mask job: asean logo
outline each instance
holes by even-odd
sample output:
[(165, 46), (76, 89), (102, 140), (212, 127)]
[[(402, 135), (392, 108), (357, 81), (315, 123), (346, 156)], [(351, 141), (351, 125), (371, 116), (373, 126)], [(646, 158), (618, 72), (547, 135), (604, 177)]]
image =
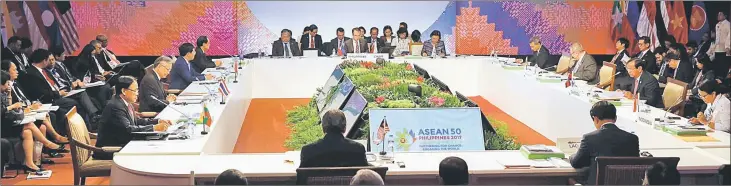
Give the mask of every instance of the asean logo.
[(706, 23), (707, 19), (706, 13), (704, 9), (698, 5), (693, 5), (690, 20), (690, 29), (693, 31), (697, 31), (701, 29)]

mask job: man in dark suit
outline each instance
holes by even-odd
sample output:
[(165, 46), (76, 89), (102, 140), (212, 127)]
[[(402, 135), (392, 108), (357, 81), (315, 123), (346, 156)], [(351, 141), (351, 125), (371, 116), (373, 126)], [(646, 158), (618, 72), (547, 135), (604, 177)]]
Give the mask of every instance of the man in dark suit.
[(207, 57), (205, 52), (210, 48), (210, 43), (207, 37), (205, 36), (199, 36), (196, 43), (197, 45), (195, 57), (192, 62), (194, 69), (197, 73), (202, 73), (205, 69), (210, 68), (214, 68), (221, 65), (220, 61), (214, 61)]
[(638, 95), (640, 100), (645, 100), (647, 105), (648, 105), (660, 108), (661, 106), (661, 101), (660, 97), (661, 91), (658, 81), (653, 75), (646, 71), (644, 69), (647, 64), (639, 59), (634, 58), (627, 62), (627, 69), (628, 73), (634, 80), (631, 89), (625, 90), (625, 97), (629, 99), (633, 99)]
[(590, 111), (590, 115), (597, 130), (584, 135), (581, 141), (580, 147), (576, 153), (570, 157), (571, 166), (577, 169), (581, 176), (586, 179), (580, 179), (590, 185), (594, 185), (596, 177), (596, 165), (595, 158), (605, 156), (616, 156), (639, 157), (639, 142), (638, 137), (619, 128), (615, 125), (616, 119), (616, 107), (607, 101), (601, 101), (594, 104)]
[(292, 32), (288, 29), (282, 29), (280, 39), (275, 41), (272, 45), (272, 56), (281, 56), (285, 57), (302, 56), (301, 50), (298, 47), (298, 43), (292, 39), (291, 40), (291, 36)]
[(370, 37), (365, 38), (366, 41), (369, 48), (368, 53), (378, 53), (381, 48), (384, 47), (385, 43), (384, 41), (380, 39), (378, 35), (379, 33), (379, 29), (376, 27), (372, 27), (370, 30)]
[(698, 54), (706, 54), (710, 48), (711, 44), (714, 41), (710, 41), (710, 37), (711, 31), (708, 31), (703, 34), (699, 48), (695, 53), (690, 53), (694, 55), (694, 56), (698, 56)]
[(339, 110), (329, 110), (324, 115), (322, 121), (322, 125), (325, 136), (321, 139), (313, 143), (304, 146), (301, 151), (301, 159), (300, 168), (313, 167), (339, 167), (362, 166), (368, 166), (365, 154), (365, 147), (361, 144), (352, 140), (345, 138), (343, 133), (345, 132), (346, 124), (346, 119), (344, 113)]
[[(529, 45), (531, 49), (535, 53), (531, 56), (529, 56), (528, 61), (542, 69), (546, 69), (550, 67), (552, 67), (557, 64), (558, 61), (550, 60), (550, 53), (547, 48), (543, 47), (539, 37), (535, 36), (537, 37), (532, 37), (530, 40)], [(516, 62), (520, 63), (524, 63), (523, 59), (517, 59)]]
[[(95, 146), (100, 148), (110, 146), (119, 147), (123, 147), (132, 140), (132, 132), (166, 131), (171, 122), (167, 120), (151, 120), (139, 118), (135, 113), (132, 104), (138, 99), (138, 86), (136, 81), (133, 77), (127, 76), (121, 76), (118, 83), (115, 87), (116, 94), (103, 111), (103, 115), (98, 134), (98, 138)], [(112, 160), (112, 153), (100, 153), (96, 152), (93, 155), (94, 159), (107, 160)]]
[(2, 49), (2, 60), (11, 60), (15, 65), (21, 75), (25, 74), (25, 70), (30, 64), (25, 54), (20, 50), (22, 43), (21, 38), (17, 36), (13, 36), (8, 39), (8, 42), (6, 47)]
[[(160, 80), (168, 76), (172, 67), (172, 59), (166, 56), (162, 56), (157, 58), (153, 64), (152, 73), (147, 73), (141, 81), (140, 85), (141, 89), (140, 90), (141, 96), (139, 100), (140, 101), (139, 110), (141, 112), (160, 112), (171, 102), (175, 101), (176, 97), (173, 95), (167, 95)], [(155, 100), (151, 97), (154, 97), (158, 100)], [(160, 101), (165, 102), (161, 103)]]
[(345, 45), (347, 53), (365, 53), (368, 48), (367, 41), (361, 37), (364, 35), (362, 34), (359, 28), (353, 28), (352, 31), (353, 38), (349, 40), (346, 40)]
[(616, 65), (615, 87), (629, 87), (633, 83), (632, 78), (628, 76), (625, 64), (630, 58), (627, 48), (629, 45), (629, 41), (625, 38), (619, 38), (616, 43), (615, 46), (618, 52), (617, 52), (609, 63), (612, 63)]
[(113, 71), (121, 75), (128, 75), (140, 79), (144, 76), (144, 66), (139, 61), (135, 60), (123, 63), (117, 59), (115, 53), (108, 49), (108, 36), (101, 34), (103, 35), (97, 35), (95, 40), (99, 41), (101, 44), (101, 50), (97, 53), (97, 58), (104, 69), (108, 71)]
[[(55, 58), (54, 66), (51, 71), (58, 71), (58, 75), (63, 78), (67, 80), (67, 82), (72, 82), (73, 87), (75, 88), (79, 86), (83, 87), (86, 83), (76, 77), (68, 66), (64, 62), (66, 59), (66, 55), (64, 49), (61, 47), (54, 47), (51, 52)], [(89, 87), (85, 89), (97, 104), (97, 107), (101, 109), (106, 105), (107, 101), (111, 99), (112, 93), (112, 87), (107, 83), (99, 86)]]
[(189, 43), (183, 43), (179, 48), (179, 53), (181, 57), (178, 58), (173, 67), (170, 74), (170, 82), (169, 89), (177, 89), (182, 90), (186, 88), (194, 81), (200, 81), (208, 79), (212, 79), (212, 75), (203, 75), (194, 71), (190, 61), (194, 59), (195, 53), (193, 45)]
[(309, 49), (317, 49), (318, 51), (323, 49), (322, 46), (323, 42), (321, 37), (318, 33), (318, 27), (314, 24), (309, 26), (310, 30), (309, 34), (303, 35), (302, 40), (300, 41), (302, 44), (301, 46), (302, 50)]
[(339, 56), (343, 56), (347, 53), (345, 45), (345, 42), (350, 39), (349, 37), (345, 37), (343, 28), (338, 28), (336, 31), (336, 38), (332, 39), (330, 43), (336, 50), (335, 54), (336, 54)]
[(667, 55), (671, 56), (668, 61), (668, 65), (669, 69), (672, 69), (672, 76), (668, 76), (686, 83), (690, 83), (692, 81), (694, 74), (693, 66), (691, 63), (685, 48), (680, 44), (676, 43), (671, 45), (671, 47), (674, 51), (674, 55)]
[(646, 69), (644, 70), (648, 72), (651, 74), (657, 74), (660, 70), (658, 63), (653, 55), (653, 53), (650, 49), (650, 38), (646, 36), (641, 36), (643, 37), (638, 38), (637, 45), (640, 50), (640, 52), (633, 57), (641, 59), (641, 62), (645, 63)]

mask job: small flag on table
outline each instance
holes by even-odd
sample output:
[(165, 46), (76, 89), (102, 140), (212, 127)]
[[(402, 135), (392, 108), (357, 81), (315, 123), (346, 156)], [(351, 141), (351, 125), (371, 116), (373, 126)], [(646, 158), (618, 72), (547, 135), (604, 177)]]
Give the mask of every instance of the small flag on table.
[(220, 85), (219, 89), (221, 89), (221, 93), (225, 96), (228, 96), (230, 94), (230, 90), (228, 89), (227, 84), (225, 80), (219, 80), (219, 87)]
[(206, 103), (204, 103), (203, 106), (203, 113), (201, 115), (201, 119), (202, 123), (210, 127), (212, 123), (212, 119), (208, 108)]
[(568, 77), (568, 78), (566, 82), (565, 83), (565, 87), (569, 87), (571, 86), (573, 81), (572, 72), (574, 70), (570, 69), (569, 68)]

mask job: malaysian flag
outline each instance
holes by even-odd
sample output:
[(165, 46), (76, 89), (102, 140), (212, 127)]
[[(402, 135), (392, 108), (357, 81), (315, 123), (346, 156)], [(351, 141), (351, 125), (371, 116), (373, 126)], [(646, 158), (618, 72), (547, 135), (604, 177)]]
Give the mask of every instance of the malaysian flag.
[(63, 47), (67, 54), (71, 54), (80, 47), (79, 42), (79, 37), (77, 31), (73, 14), (71, 11), (71, 6), (69, 1), (55, 1), (51, 2), (56, 6), (50, 6), (53, 13), (56, 18), (57, 18), (60, 30), (60, 34), (62, 38), (63, 42)]

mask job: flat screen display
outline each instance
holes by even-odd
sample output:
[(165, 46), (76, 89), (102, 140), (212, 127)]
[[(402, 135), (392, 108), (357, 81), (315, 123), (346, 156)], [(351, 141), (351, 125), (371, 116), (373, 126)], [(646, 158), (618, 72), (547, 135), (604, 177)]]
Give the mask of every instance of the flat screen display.
[(340, 81), (344, 75), (344, 71), (339, 67), (336, 67), (326, 82), (321, 91), (317, 92), (316, 103), (317, 101), (317, 107), (319, 111), (323, 111), (322, 110), (330, 100), (326, 100), (327, 96), (332, 89), (333, 87), (337, 86)]
[(323, 118), (322, 117), (327, 110), (336, 109), (340, 109), (340, 108), (344, 103), (354, 88), (354, 86), (352, 82), (348, 77), (344, 77), (342, 81), (337, 87), (337, 88), (333, 90), (334, 92), (330, 101), (322, 110), (320, 113), (320, 118)]
[(356, 90), (354, 90), (352, 94), (346, 103), (342, 110), (344, 112), (346, 119), (346, 128), (345, 135), (349, 134), (351, 130), (366, 107), (367, 103), (366, 99)]

